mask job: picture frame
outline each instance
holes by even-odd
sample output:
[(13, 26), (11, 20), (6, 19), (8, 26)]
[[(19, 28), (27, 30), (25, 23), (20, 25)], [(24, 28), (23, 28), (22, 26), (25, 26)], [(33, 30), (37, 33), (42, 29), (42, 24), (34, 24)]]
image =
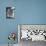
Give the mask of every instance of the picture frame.
[(6, 18), (14, 18), (15, 16), (15, 11), (14, 13), (15, 7), (6, 7)]
[[(27, 40), (31, 40), (31, 41), (46, 41), (46, 24), (18, 24), (18, 37), (19, 39), (18, 40), (19, 43), (21, 40), (26, 40), (27, 41)], [(26, 35), (27, 37), (25, 38)], [(27, 32), (27, 30), (29, 31)], [(26, 34), (23, 34), (26, 33)], [(25, 32), (26, 31), (26, 32)]]

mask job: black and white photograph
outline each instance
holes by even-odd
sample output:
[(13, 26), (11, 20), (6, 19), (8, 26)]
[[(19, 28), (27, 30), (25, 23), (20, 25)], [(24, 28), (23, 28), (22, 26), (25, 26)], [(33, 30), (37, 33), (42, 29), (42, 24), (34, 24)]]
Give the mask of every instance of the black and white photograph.
[(31, 46), (33, 43), (33, 46), (34, 46), (35, 43), (36, 45), (39, 44), (39, 46), (41, 42), (41, 44), (45, 42), (46, 44), (46, 25), (37, 25), (25, 24), (21, 24), (19, 25), (18, 26), (18, 40), (20, 44), (20, 46)]
[(15, 17), (14, 14), (15, 7), (6, 7), (6, 18), (14, 18)]

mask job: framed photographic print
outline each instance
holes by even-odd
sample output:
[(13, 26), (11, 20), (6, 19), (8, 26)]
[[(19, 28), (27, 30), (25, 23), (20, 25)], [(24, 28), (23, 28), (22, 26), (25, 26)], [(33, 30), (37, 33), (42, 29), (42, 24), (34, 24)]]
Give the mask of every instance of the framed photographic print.
[(6, 18), (14, 18), (16, 16), (14, 15), (15, 13), (14, 14), (15, 7), (6, 7)]
[(18, 41), (20, 42), (21, 40), (25, 40), (38, 41), (46, 41), (46, 25), (42, 24), (41, 25), (39, 24), (19, 24), (18, 27), (18, 39), (19, 37)]

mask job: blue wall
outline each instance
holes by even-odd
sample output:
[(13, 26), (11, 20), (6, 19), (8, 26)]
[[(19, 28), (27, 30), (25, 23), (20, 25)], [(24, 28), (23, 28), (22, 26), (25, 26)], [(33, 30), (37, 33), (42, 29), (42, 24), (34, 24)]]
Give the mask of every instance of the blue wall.
[[(46, 0), (0, 0), (0, 43), (8, 43), (8, 41), (7, 37), (10, 31), (11, 32), (17, 32), (15, 33), (19, 32), (17, 30), (17, 24), (46, 24)], [(16, 11), (15, 14), (16, 12), (15, 19), (6, 19), (6, 7), (8, 6), (12, 6), (16, 7)], [(17, 40), (16, 41), (17, 43)]]
[(16, 18), (19, 20), (18, 23), (25, 24), (46, 24), (46, 0), (17, 0), (16, 3), (16, 13), (19, 18)]
[[(16, 27), (17, 23), (16, 21), (18, 20), (14, 19), (6, 19), (6, 8), (7, 6), (11, 6), (12, 8), (12, 6), (16, 7), (15, 3), (16, 5), (16, 0), (0, 0), (0, 43), (8, 43), (8, 34), (11, 32), (16, 32), (17, 34), (17, 28), (16, 30), (17, 25)], [(17, 38), (16, 41), (17, 43)]]

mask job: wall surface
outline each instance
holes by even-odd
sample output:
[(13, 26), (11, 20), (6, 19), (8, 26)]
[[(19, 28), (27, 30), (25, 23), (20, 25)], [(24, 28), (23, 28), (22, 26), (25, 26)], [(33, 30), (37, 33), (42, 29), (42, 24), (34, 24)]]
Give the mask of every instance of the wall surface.
[[(20, 24), (46, 24), (46, 0), (0, 0), (0, 44), (4, 44), (8, 43), (8, 39), (7, 39), (9, 32), (17, 32), (15, 33), (19, 32), (17, 30), (17, 25)], [(15, 14), (16, 12), (15, 19), (6, 19), (6, 7), (8, 6), (12, 6), (16, 7), (16, 11)], [(17, 40), (16, 41), (17, 43)]]
[(19, 20), (18, 23), (21, 24), (46, 24), (46, 0), (16, 0), (16, 11), (17, 19)]
[[(3, 44), (8, 43), (8, 34), (11, 32), (16, 32), (17, 34), (17, 25), (16, 27), (17, 23), (16, 21), (18, 20), (14, 19), (6, 19), (6, 7), (10, 7), (8, 6), (14, 7), (12, 6), (16, 7), (16, 0), (0, 0), (0, 44)], [(17, 42), (17, 38), (16, 41), (14, 42)], [(17, 18), (17, 17), (16, 16), (16, 18)]]

